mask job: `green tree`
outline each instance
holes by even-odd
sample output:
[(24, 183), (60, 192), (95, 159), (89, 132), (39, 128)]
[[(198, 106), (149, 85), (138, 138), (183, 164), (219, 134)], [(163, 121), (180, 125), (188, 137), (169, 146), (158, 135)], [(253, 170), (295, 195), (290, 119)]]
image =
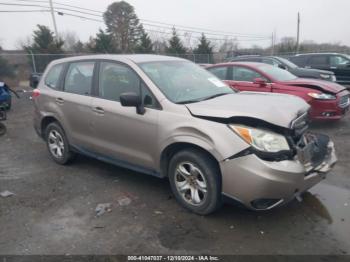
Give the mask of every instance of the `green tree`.
[(147, 33), (143, 30), (142, 29), (142, 33), (138, 44), (136, 48), (136, 52), (145, 54), (152, 53), (154, 52), (153, 48), (153, 44), (151, 39)]
[(210, 41), (208, 41), (206, 37), (203, 32), (200, 38), (198, 46), (193, 50), (193, 53), (196, 54), (196, 62), (199, 63), (213, 63), (213, 46), (212, 46)]
[(30, 61), (29, 61), (32, 66), (32, 60), (33, 56), (30, 54), (39, 54), (34, 56), (36, 69), (38, 72), (43, 72), (48, 63), (56, 59), (63, 57), (63, 48), (64, 42), (61, 38), (55, 39), (54, 34), (49, 28), (43, 25), (37, 25), (38, 29), (33, 31), (33, 37), (32, 44), (24, 47), (24, 48), (29, 54), (28, 56)]
[(186, 49), (182, 43), (181, 40), (177, 34), (177, 32), (175, 28), (173, 28), (172, 35), (173, 36), (169, 39), (167, 49), (166, 47), (166, 52), (169, 54), (175, 54), (179, 55), (186, 54), (187, 50)]
[(141, 36), (142, 32), (142, 27), (136, 14), (133, 6), (128, 3), (124, 1), (115, 2), (108, 6), (106, 11), (103, 16), (108, 31), (112, 36), (116, 45), (116, 48), (123, 53), (129, 53), (134, 51), (137, 44)]
[(95, 53), (118, 53), (118, 51), (115, 45), (115, 43), (113, 37), (110, 33), (104, 32), (104, 31), (100, 29), (95, 38), (93, 38), (89, 45), (90, 50)]

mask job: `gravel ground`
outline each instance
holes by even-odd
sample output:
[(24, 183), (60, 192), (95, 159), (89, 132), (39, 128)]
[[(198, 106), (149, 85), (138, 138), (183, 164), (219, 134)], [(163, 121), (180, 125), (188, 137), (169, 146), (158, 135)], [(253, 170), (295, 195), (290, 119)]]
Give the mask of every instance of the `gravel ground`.
[[(0, 197), (0, 254), (172, 254), (350, 254), (350, 120), (349, 116), (339, 122), (314, 125), (313, 129), (331, 136), (336, 145), (339, 161), (333, 172), (322, 182), (306, 194), (302, 202), (295, 201), (283, 207), (267, 212), (253, 212), (231, 205), (226, 205), (213, 215), (202, 217), (187, 212), (178, 205), (172, 195), (167, 181), (120, 168), (81, 156), (70, 166), (59, 166), (50, 159), (44, 143), (35, 133), (32, 127), (32, 107), (28, 93), (23, 93), (21, 99), (14, 102), (13, 109), (8, 115), (8, 133), (0, 139), (0, 192), (8, 190), (16, 194), (6, 198)], [(95, 209), (98, 203), (111, 203), (111, 210), (96, 218)]]

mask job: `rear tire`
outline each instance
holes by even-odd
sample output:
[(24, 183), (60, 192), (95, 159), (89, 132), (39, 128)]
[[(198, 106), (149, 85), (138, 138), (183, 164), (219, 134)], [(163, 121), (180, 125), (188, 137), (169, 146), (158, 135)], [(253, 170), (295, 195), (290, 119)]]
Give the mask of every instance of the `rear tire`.
[(221, 175), (217, 163), (205, 153), (196, 149), (190, 149), (188, 150), (184, 150), (177, 153), (171, 158), (169, 168), (169, 178), (171, 187), (177, 201), (185, 208), (199, 215), (206, 215), (211, 213), (218, 209), (222, 205), (221, 184)]
[(67, 164), (72, 161), (75, 156), (75, 153), (71, 151), (68, 141), (66, 137), (65, 133), (61, 127), (57, 122), (53, 122), (48, 125), (45, 131), (45, 138), (48, 150), (52, 159), (57, 163), (61, 165), (63, 165)]

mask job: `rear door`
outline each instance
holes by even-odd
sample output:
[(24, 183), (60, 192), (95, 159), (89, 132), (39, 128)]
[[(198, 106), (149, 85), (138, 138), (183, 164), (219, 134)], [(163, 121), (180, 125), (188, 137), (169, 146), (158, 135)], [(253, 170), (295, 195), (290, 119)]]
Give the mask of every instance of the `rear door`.
[[(258, 72), (250, 68), (242, 66), (231, 66), (229, 70), (230, 74), (229, 76), (230, 78), (226, 82), (232, 87), (241, 91), (267, 92), (271, 92), (271, 87), (269, 83), (268, 84), (269, 80), (267, 79)], [(256, 83), (254, 83), (255, 78), (260, 78), (266, 80), (267, 84), (263, 86)]]
[(59, 64), (54, 66), (49, 72), (44, 80), (45, 86), (50, 89), (48, 95), (43, 94), (47, 107), (45, 110), (57, 117), (60, 121), (68, 137), (69, 141), (72, 146), (89, 147), (91, 135), (91, 107), (92, 99), (91, 95), (93, 78), (95, 65), (95, 61), (79, 61), (66, 64)]
[[(160, 106), (153, 95), (137, 74), (128, 65), (111, 61), (101, 61), (99, 64), (99, 73), (98, 88), (96, 96), (93, 100), (91, 108), (93, 124), (93, 137), (94, 151), (109, 158), (113, 161), (122, 163), (131, 164), (135, 167), (142, 167), (148, 170), (153, 170), (155, 163), (155, 154), (157, 147), (158, 118), (160, 110)], [(120, 102), (120, 95), (126, 92), (132, 92), (141, 95), (146, 111), (143, 115), (137, 114), (135, 107), (123, 107)]]

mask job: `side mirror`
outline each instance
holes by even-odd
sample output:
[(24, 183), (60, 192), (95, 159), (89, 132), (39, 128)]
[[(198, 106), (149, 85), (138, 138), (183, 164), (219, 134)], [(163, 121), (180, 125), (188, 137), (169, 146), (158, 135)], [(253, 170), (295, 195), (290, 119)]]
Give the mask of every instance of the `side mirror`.
[(265, 79), (261, 78), (255, 78), (254, 80), (254, 84), (256, 84), (260, 86), (266, 86), (266, 82), (267, 83)]
[(127, 93), (122, 93), (120, 96), (120, 101), (122, 106), (127, 107), (136, 107), (136, 112), (141, 115), (145, 113), (145, 109), (143, 106), (141, 96), (133, 92), (129, 92)]

